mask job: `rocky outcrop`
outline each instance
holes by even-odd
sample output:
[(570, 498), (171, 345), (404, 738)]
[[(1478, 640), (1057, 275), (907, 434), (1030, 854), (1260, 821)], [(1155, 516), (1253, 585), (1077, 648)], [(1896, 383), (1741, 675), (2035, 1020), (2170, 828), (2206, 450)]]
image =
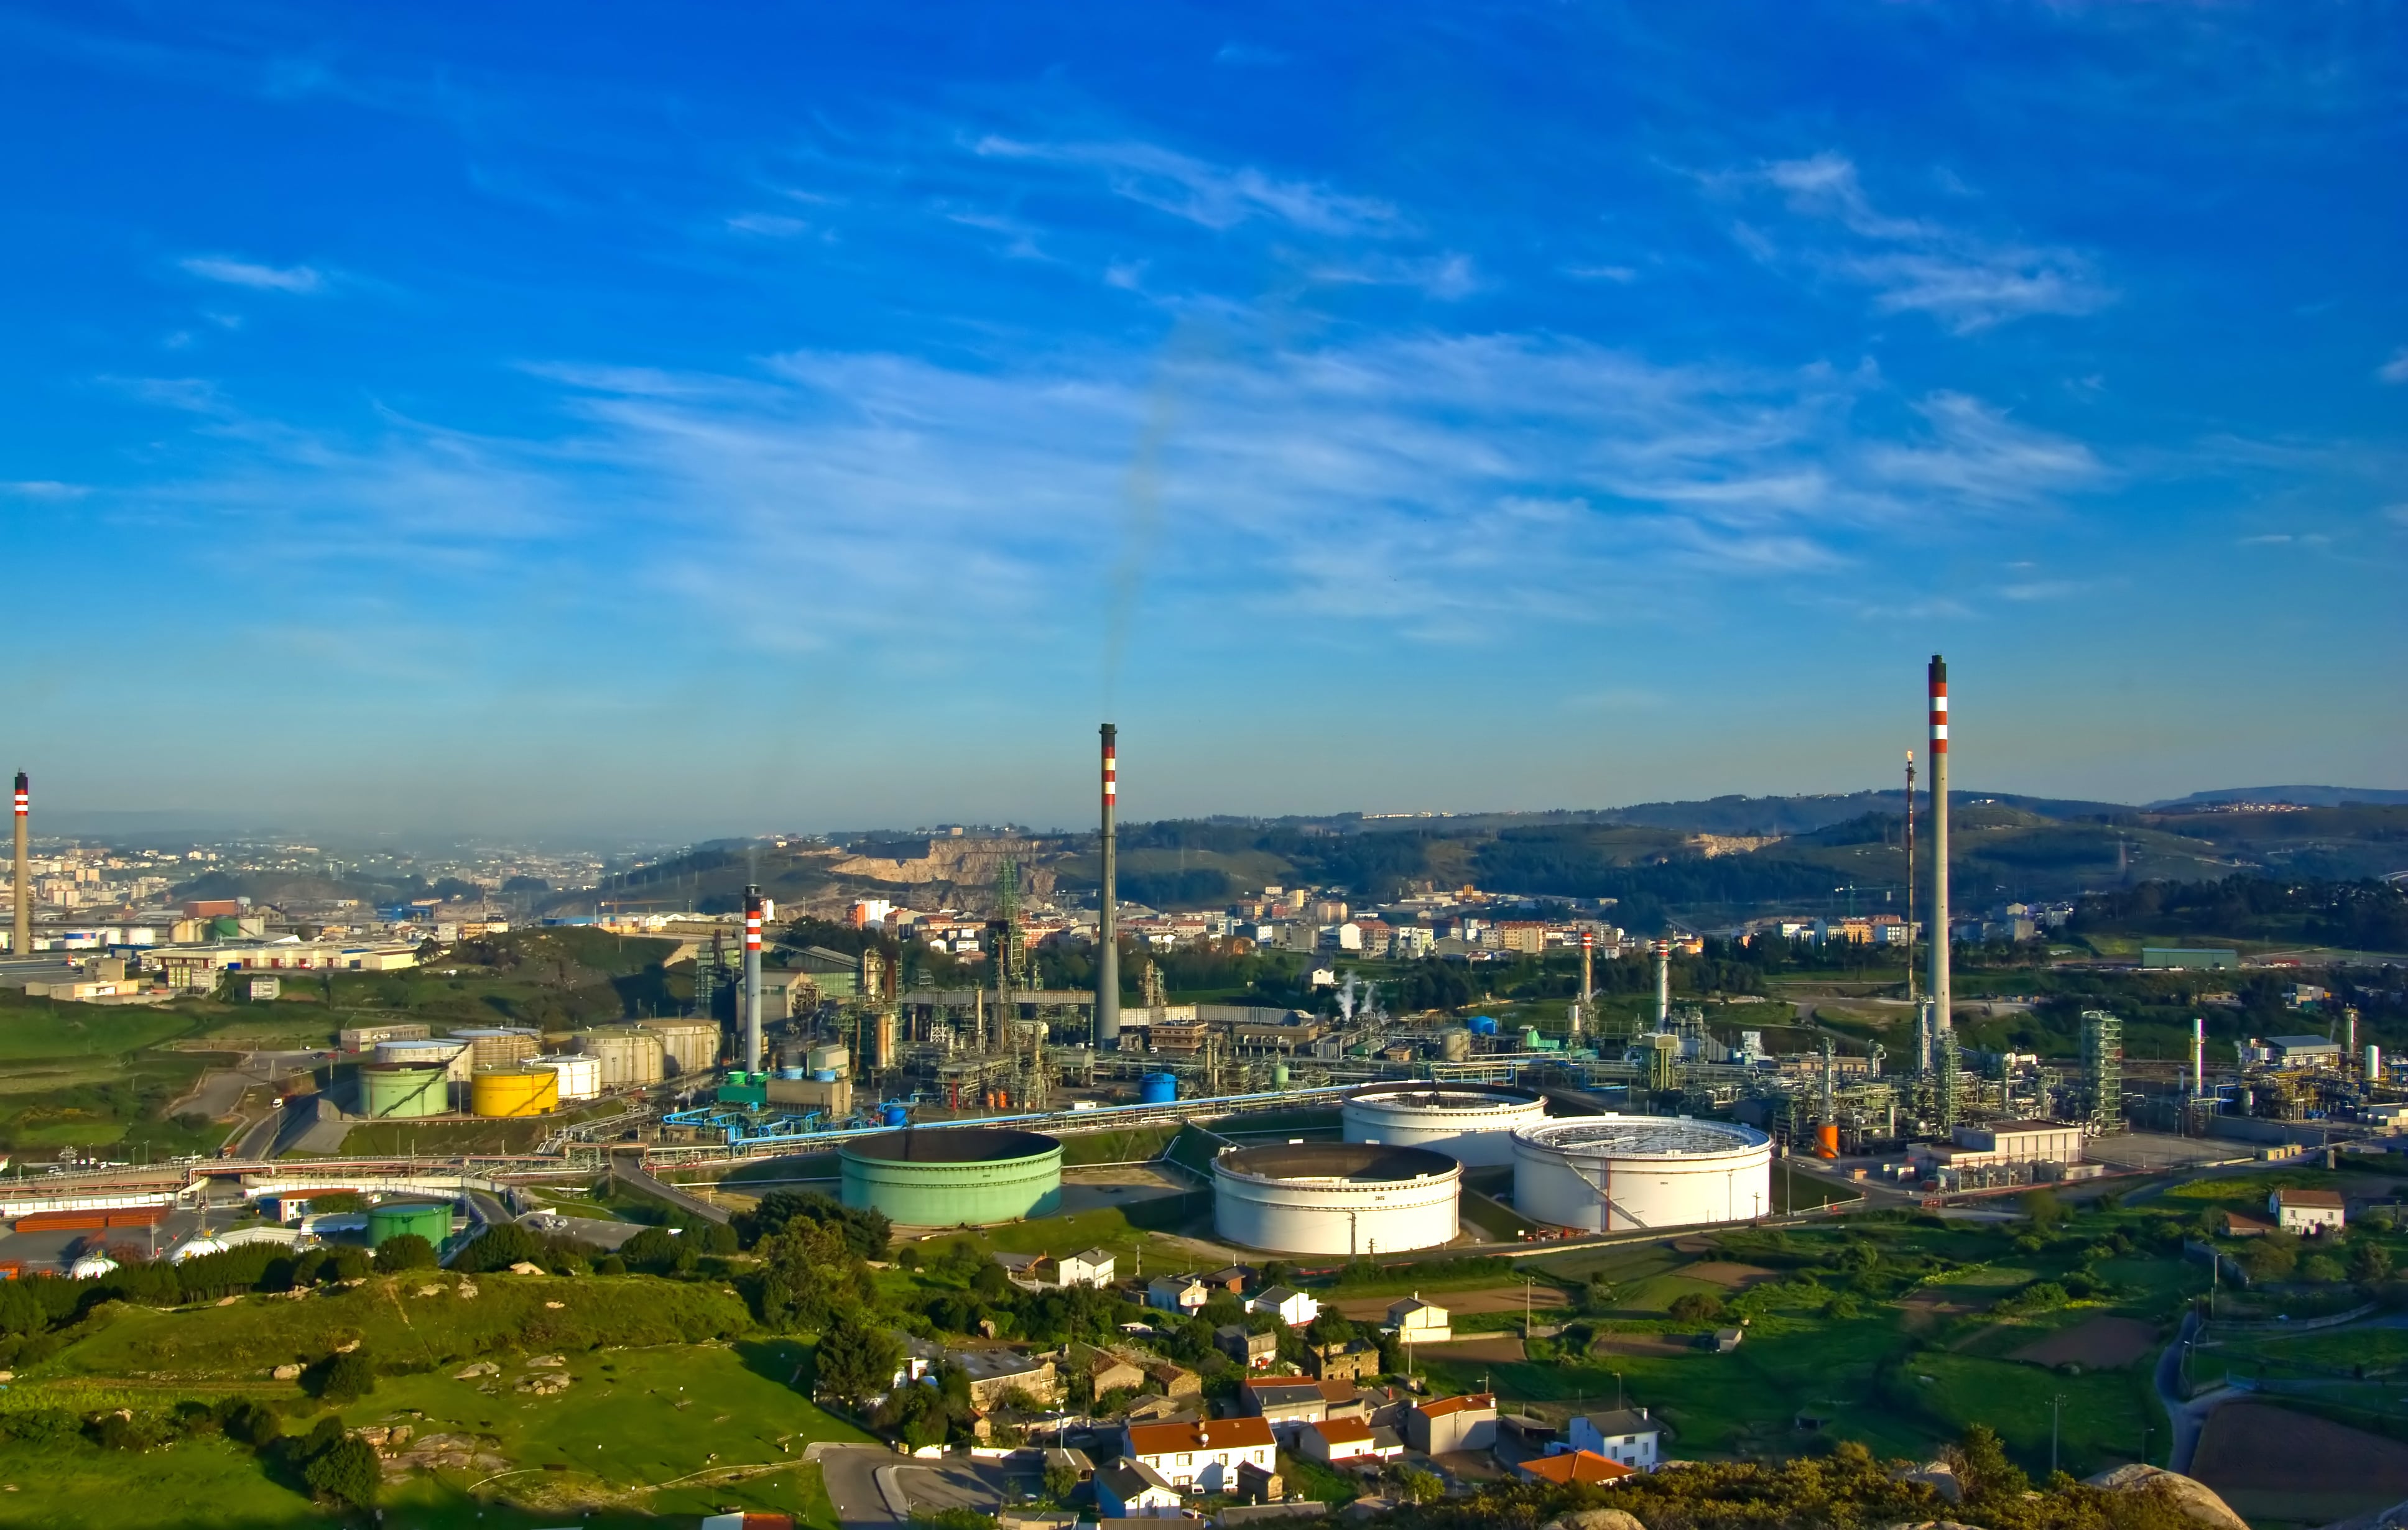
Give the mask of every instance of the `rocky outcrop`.
[(2214, 1490), (2189, 1477), (2142, 1464), (2129, 1464), (2089, 1478), (2086, 1485), (2116, 1493), (2163, 1493), (2187, 1519), (2214, 1530), (2250, 1530), (2246, 1523)]
[(1058, 842), (999, 836), (931, 838), (924, 856), (904, 859), (856, 855), (845, 858), (828, 868), (836, 875), (900, 885), (950, 884), (964, 888), (992, 888), (1006, 859), (1018, 862), (1018, 884), (1025, 896), (1040, 899), (1050, 896), (1056, 878), (1053, 868), (1041, 863), (1060, 856)]
[(1541, 1530), (1647, 1530), (1642, 1522), (1627, 1511), (1616, 1509), (1593, 1509), (1574, 1512), (1548, 1522)]

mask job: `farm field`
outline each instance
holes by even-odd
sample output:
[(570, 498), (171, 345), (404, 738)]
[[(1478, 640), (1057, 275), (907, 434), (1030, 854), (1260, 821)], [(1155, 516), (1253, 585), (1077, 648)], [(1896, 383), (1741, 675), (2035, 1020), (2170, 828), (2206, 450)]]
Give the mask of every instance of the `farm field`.
[[(1783, 1230), (1739, 1229), (1669, 1245), (1594, 1251), (1529, 1261), (1531, 1268), (1576, 1293), (1574, 1316), (1558, 1338), (1532, 1340), (1525, 1356), (1428, 1346), (1416, 1358), (1436, 1386), (1474, 1390), (1484, 1383), (1552, 1418), (1624, 1399), (1651, 1407), (1678, 1432), (1672, 1452), (1685, 1458), (1784, 1456), (1832, 1437), (1860, 1440), (1883, 1456), (1926, 1456), (1976, 1421), (1995, 1428), (2028, 1469), (2046, 1471), (2053, 1398), (2061, 1397), (2059, 1459), (2078, 1475), (2140, 1458), (2145, 1436), (2161, 1453), (2168, 1435), (2150, 1379), (2155, 1357), (2189, 1297), (2205, 1285), (2205, 1269), (2159, 1255), (2172, 1214), (2111, 1209), (2077, 1213), (2044, 1234), (2025, 1225), (1945, 1223), (1911, 1214), (1869, 1214), (1838, 1225)], [(1739, 1347), (1719, 1354), (1698, 1342), (1708, 1328), (1745, 1324)]]

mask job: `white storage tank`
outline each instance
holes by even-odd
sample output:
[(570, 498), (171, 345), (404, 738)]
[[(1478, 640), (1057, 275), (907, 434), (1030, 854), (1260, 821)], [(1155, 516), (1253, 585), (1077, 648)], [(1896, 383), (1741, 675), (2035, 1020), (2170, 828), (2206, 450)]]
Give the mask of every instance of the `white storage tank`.
[(1504, 1085), (1412, 1083), (1371, 1086), (1346, 1098), (1340, 1109), (1345, 1141), (1420, 1147), (1448, 1154), (1469, 1167), (1504, 1166), (1513, 1163), (1512, 1132), (1546, 1122), (1544, 1098), (1535, 1091)]
[(665, 1076), (665, 1051), (657, 1034), (638, 1026), (617, 1026), (585, 1032), (577, 1038), (579, 1051), (598, 1061), (600, 1088), (607, 1089), (646, 1086), (660, 1083)]
[(1555, 1121), (1513, 1134), (1515, 1210), (1535, 1221), (1587, 1231), (1609, 1232), (1747, 1221), (1770, 1213), (1770, 1138), (1743, 1124), (1710, 1120), (1608, 1114)]
[(1215, 1228), (1222, 1238), (1246, 1247), (1285, 1252), (1340, 1256), (1371, 1255), (1441, 1246), (1457, 1237), (1462, 1166), (1448, 1155), (1411, 1146), (1321, 1142), (1226, 1149), (1213, 1162)]
[(687, 1020), (649, 1020), (637, 1022), (638, 1026), (658, 1036), (670, 1073), (680, 1075), (709, 1072), (717, 1065), (722, 1045), (722, 1031), (716, 1022)]
[(471, 1072), (511, 1067), (533, 1058), (540, 1051), (540, 1035), (532, 1029), (513, 1028), (477, 1028), (454, 1030), (452, 1038), (468, 1043), (471, 1052)]
[(600, 1060), (593, 1055), (579, 1055), (544, 1056), (534, 1059), (532, 1065), (551, 1069), (559, 1075), (558, 1097), (562, 1102), (597, 1098), (602, 1091)]
[(469, 1080), (475, 1065), (473, 1047), (469, 1042), (455, 1038), (438, 1039), (400, 1039), (378, 1041), (374, 1050), (376, 1062), (380, 1065), (402, 1065), (443, 1067), (450, 1081), (464, 1083)]

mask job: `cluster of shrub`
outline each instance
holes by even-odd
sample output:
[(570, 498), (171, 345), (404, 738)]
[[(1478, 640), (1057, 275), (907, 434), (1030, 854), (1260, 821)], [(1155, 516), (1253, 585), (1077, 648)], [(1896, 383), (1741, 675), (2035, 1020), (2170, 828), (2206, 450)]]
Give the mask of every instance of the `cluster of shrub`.
[(307, 1409), (344, 1406), (374, 1390), (378, 1368), (365, 1352), (355, 1350), (324, 1357), (305, 1370), (303, 1380), (308, 1397), (288, 1405), (283, 1399), (232, 1397), (212, 1404), (188, 1398), (160, 1412), (122, 1408), (84, 1415), (51, 1408), (0, 1413), (0, 1437), (37, 1447), (55, 1447), (79, 1441), (100, 1449), (140, 1452), (165, 1448), (185, 1438), (222, 1437), (252, 1451), (271, 1473), (316, 1495), (341, 1504), (365, 1508), (373, 1502), (382, 1473), (374, 1448), (347, 1433), (337, 1413), (325, 1412), (306, 1434), (285, 1434), (283, 1413), (287, 1405)]
[(2010, 1459), (1997, 1434), (1977, 1423), (1941, 1454), (1955, 1467), (1963, 1500), (1953, 1504), (1921, 1482), (1904, 1481), (1860, 1443), (1840, 1441), (1823, 1452), (1771, 1462), (1699, 1462), (1623, 1480), (1611, 1486), (1555, 1487), (1526, 1483), (1484, 1486), (1470, 1494), (1397, 1508), (1383, 1523), (1395, 1530), (1532, 1530), (1581, 1509), (1618, 1508), (1656, 1530), (1767, 1530), (1781, 1526), (1964, 1523), (1998, 1530), (2199, 1530), (2179, 1501), (2160, 1491), (2122, 1492), (2085, 1485), (2061, 1473), (2037, 1483)]

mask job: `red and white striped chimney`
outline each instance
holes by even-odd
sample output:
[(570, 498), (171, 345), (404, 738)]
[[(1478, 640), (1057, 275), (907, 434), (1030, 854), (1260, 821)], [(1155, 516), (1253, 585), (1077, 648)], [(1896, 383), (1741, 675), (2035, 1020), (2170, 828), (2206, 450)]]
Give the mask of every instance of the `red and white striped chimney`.
[(747, 1073), (758, 1076), (763, 1070), (762, 1000), (761, 957), (762, 948), (763, 900), (759, 886), (747, 886), (744, 895), (744, 954), (743, 958), (744, 1053)]
[(30, 954), (32, 943), (31, 895), (28, 844), (29, 775), (22, 770), (15, 775), (13, 830), (13, 892), (12, 956), (22, 958)]

